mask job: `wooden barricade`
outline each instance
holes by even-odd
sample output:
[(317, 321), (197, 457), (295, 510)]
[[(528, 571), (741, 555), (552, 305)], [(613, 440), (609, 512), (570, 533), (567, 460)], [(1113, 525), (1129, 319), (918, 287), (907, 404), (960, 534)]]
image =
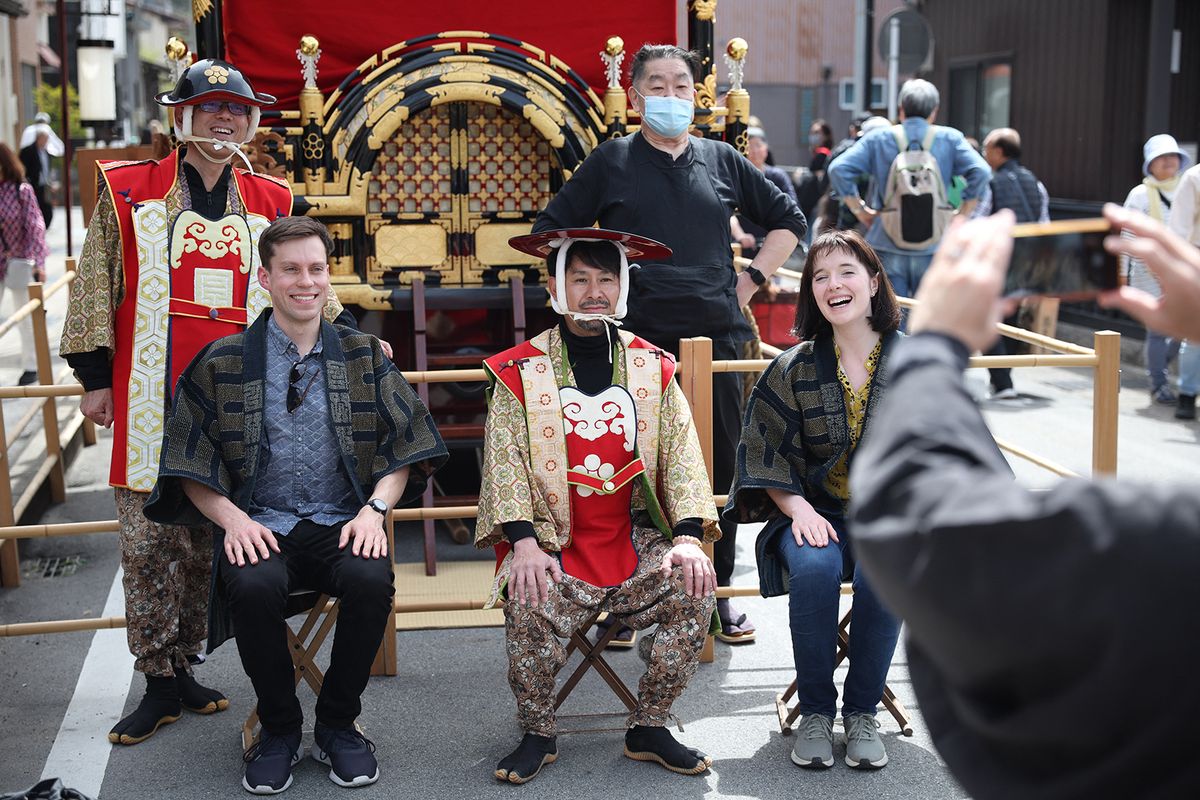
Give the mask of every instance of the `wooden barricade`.
[[(1047, 355), (977, 356), (970, 359), (969, 367), (1085, 367), (1094, 370), (1092, 460), (1093, 475), (1116, 474), (1120, 334), (1106, 331), (1095, 333), (1093, 350), (1021, 329), (1000, 325), (1002, 334), (1051, 351)], [(757, 372), (768, 366), (770, 359), (713, 362), (711, 341), (702, 337), (682, 341), (677, 373), (693, 417), (710, 480), (712, 476), (712, 374), (720, 372)], [(117, 520), (76, 523), (19, 526), (15, 524), (4, 437), (2, 400), (18, 397), (63, 397), (83, 394), (79, 385), (45, 385), (41, 386), (0, 388), (0, 554), (9, 549), (17, 539), (73, 535), (117, 531)], [(104, 629), (124, 626), (124, 617), (0, 624), (0, 637)], [(476, 517), (476, 506), (447, 506), (391, 510), (388, 521), (390, 535), (396, 522)], [(480, 587), (480, 596), (425, 602), (394, 601), (393, 613), (481, 609), (487, 587)], [(404, 376), (410, 383), (469, 382), (486, 380), (483, 369), (405, 371)], [(1073, 476), (1074, 472), (1009, 442), (998, 442), (1002, 449), (1060, 475)], [(375, 674), (396, 674), (396, 637), (387, 637), (375, 663)], [(716, 597), (758, 596), (758, 586), (719, 587)], [(712, 661), (712, 637), (708, 638), (701, 660)], [(722, 508), (727, 497), (715, 494), (713, 503)], [(763, 352), (778, 356), (778, 349), (766, 347)], [(0, 335), (12, 326), (6, 323), (0, 326)], [(914, 301), (901, 298), (902, 305), (912, 306)], [(705, 546), (711, 558), (711, 544)]]
[[(2, 404), (0, 401), (0, 524), (7, 526), (15, 525), (44, 483), (49, 480), (52, 501), (58, 503), (65, 501), (65, 470), (63, 462), (63, 432), (60, 428), (55, 397), (76, 391), (57, 393), (36, 393), (32, 387), (17, 387), (22, 393), (2, 395), (0, 399), (14, 397), (37, 397), (38, 401), (17, 424), (12, 439), (15, 443), (41, 408), (45, 453), (42, 462), (25, 491), (14, 502), (11, 478), (12, 462), (11, 443), (7, 434)], [(29, 317), (33, 330), (37, 376), (39, 386), (55, 386), (46, 318), (45, 300), (72, 283), (76, 275), (74, 259), (67, 259), (65, 274), (48, 286), (36, 281), (28, 286), (28, 301), (0, 326), (1, 337)], [(20, 585), (19, 553), (16, 539), (8, 539), (0, 543), (0, 587), (15, 587)], [(85, 421), (78, 413), (66, 433), (68, 441)], [(85, 444), (95, 443), (95, 429), (88, 423), (84, 428)], [(72, 390), (78, 388), (68, 386), (61, 389)]]

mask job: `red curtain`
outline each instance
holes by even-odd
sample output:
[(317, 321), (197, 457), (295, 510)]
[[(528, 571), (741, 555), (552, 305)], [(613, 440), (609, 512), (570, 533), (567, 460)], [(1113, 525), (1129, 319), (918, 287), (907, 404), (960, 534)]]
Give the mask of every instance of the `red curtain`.
[(243, 70), (256, 90), (276, 95), (281, 100), (276, 108), (296, 108), (302, 83), (301, 68), (295, 53), (301, 36), (311, 34), (319, 38), (322, 54), (318, 66), (320, 87), (327, 94), (368, 57), (396, 43), (419, 36), (446, 31), (480, 31), (507, 36), (535, 46), (559, 58), (602, 95), (606, 82), (600, 54), (608, 37), (616, 35), (624, 40), (627, 54), (623, 68), (642, 43), (674, 43), (677, 35), (674, 0), (604, 0), (600, 2), (557, 2), (545, 0), (455, 0), (348, 2), (333, 0), (290, 0), (284, 3), (259, 0), (223, 0), (223, 17), (226, 58)]

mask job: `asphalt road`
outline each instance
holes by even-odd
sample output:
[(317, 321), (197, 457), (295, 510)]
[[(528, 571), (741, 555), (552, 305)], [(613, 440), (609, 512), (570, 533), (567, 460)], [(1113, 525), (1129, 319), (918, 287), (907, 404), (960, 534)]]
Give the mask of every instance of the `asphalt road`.
[[(792, 678), (786, 600), (750, 598), (738, 602), (759, 628), (759, 642), (736, 648), (718, 643), (715, 663), (703, 666), (675, 709), (686, 730), (680, 738), (714, 756), (714, 769), (702, 777), (682, 777), (622, 757), (620, 732), (575, 733), (560, 737), (560, 760), (521, 789), (494, 782), (491, 768), (520, 738), (504, 673), (503, 632), (499, 629), (440, 630), (399, 633), (399, 676), (372, 679), (364, 696), (361, 723), (377, 745), (382, 774), (379, 784), (354, 791), (354, 797), (564, 797), (792, 797), (960, 798), (965, 796), (936, 755), (912, 693), (902, 646), (895, 656), (887, 682), (914, 715), (915, 737), (903, 737), (886, 711), (879, 713), (891, 763), (880, 772), (856, 773), (839, 762), (828, 772), (800, 771), (788, 761), (791, 739), (780, 735), (773, 700)], [(5, 731), (5, 755), (0, 761), (0, 793), (22, 789), (53, 769), (70, 785), (105, 798), (242, 797), (239, 728), (254, 699), (232, 643), (225, 645), (197, 672), (203, 682), (221, 688), (233, 703), (227, 712), (205, 718), (189, 715), (137, 747), (110, 747), (105, 737), (113, 717), (134, 708), (143, 688), (124, 649), (124, 631), (0, 638), (0, 725)], [(0, 590), (0, 623), (94, 616), (120, 612), (116, 534), (27, 540), (20, 551), (27, 566), (59, 559), (67, 574), (46, 578), (30, 572), (20, 588)], [(1015, 370), (1019, 401), (982, 403), (993, 432), (1087, 475), (1090, 466), (1091, 386), (1087, 371), (1058, 369)], [(1139, 368), (1125, 369), (1121, 399), (1119, 472), (1124, 477), (1152, 481), (1195, 480), (1200, 425), (1172, 420), (1171, 409), (1151, 405)], [(106, 480), (110, 437), (102, 433), (100, 445), (84, 450), (69, 474), (68, 502), (49, 509), (42, 522), (112, 519), (116, 514)], [(600, 679), (589, 675), (564, 707), (564, 714), (612, 711), (618, 704)], [(307, 759), (299, 765), (288, 798), (324, 798), (337, 791), (320, 766)], [(739, 568), (733, 583), (753, 586), (753, 528), (744, 527), (739, 540)], [(12, 336), (0, 341), (0, 381), (12, 384), (19, 371)], [(632, 685), (642, 669), (636, 654), (627, 651), (610, 656), (611, 664)], [(1029, 487), (1048, 488), (1055, 480), (1039, 469), (1015, 461), (1016, 478)], [(416, 529), (399, 534), (397, 560), (421, 559)], [(62, 271), (61, 210), (52, 237), (51, 280)], [(441, 558), (479, 557), (440, 534)], [(987, 374), (977, 369), (966, 376), (971, 391), (982, 397)], [(305, 744), (311, 743), (312, 699), (304, 689), (300, 695), (309, 718)], [(51, 303), (52, 328), (61, 323), (61, 307)], [(621, 723), (615, 716), (588, 721), (611, 727)], [(9, 426), (18, 415), (5, 408)]]

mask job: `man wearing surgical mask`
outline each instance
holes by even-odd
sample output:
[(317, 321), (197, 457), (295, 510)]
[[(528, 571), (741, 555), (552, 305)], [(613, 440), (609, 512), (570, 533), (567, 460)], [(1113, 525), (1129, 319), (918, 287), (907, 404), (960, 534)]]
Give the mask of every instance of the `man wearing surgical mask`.
[[(665, 243), (674, 251), (650, 269), (632, 270), (628, 307), (622, 327), (678, 354), (679, 339), (702, 335), (712, 339), (714, 360), (738, 359), (742, 343), (754, 336), (740, 309), (792, 253), (807, 226), (797, 205), (730, 144), (688, 135), (694, 113), (695, 81), (699, 63), (697, 55), (673, 45), (645, 45), (632, 57), (628, 103), (643, 122), (638, 133), (604, 142), (590, 154), (533, 223), (533, 232), (594, 225), (630, 232)], [(713, 377), (714, 490), (722, 495), (730, 485), (741, 421), (742, 387), (737, 373), (720, 373)], [(739, 213), (768, 231), (750, 269), (735, 272), (729, 240), (729, 219)], [(724, 599), (718, 603), (724, 642), (752, 641), (755, 628)], [(734, 566), (736, 524), (724, 523), (714, 560), (719, 585), (728, 585)]]

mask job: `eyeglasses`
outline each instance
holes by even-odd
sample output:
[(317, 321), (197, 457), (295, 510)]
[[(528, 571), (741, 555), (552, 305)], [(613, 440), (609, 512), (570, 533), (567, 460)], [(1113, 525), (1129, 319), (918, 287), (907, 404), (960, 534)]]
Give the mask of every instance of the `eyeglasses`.
[(230, 114), (234, 116), (247, 116), (250, 112), (250, 105), (245, 103), (228, 101), (206, 101), (198, 104), (198, 108), (204, 112), (214, 114), (220, 112), (223, 108), (227, 108)]
[(298, 361), (292, 365), (289, 375), (289, 383), (286, 402), (286, 407), (289, 414), (294, 413), (303, 402), (318, 373), (316, 369), (312, 371), (302, 390), (298, 388), (298, 384), (307, 372)]

